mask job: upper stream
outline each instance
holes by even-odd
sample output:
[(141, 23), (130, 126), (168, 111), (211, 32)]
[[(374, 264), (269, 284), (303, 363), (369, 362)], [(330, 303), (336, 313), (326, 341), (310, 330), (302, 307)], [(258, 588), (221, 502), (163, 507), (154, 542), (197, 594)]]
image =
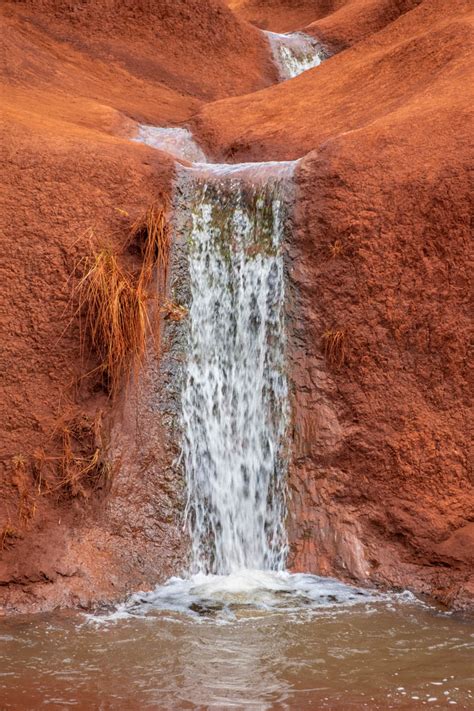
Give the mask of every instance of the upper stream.
[(264, 32), (269, 41), (274, 61), (278, 67), (281, 80), (291, 79), (308, 70), (318, 66), (328, 56), (318, 41), (312, 37), (303, 33), (293, 33), (283, 34), (271, 32)]

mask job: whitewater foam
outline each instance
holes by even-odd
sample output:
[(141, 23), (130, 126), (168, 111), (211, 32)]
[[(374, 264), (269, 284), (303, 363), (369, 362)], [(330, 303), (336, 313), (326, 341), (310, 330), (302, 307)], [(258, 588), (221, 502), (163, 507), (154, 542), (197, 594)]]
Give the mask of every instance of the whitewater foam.
[(319, 42), (312, 37), (303, 33), (293, 33), (283, 34), (265, 31), (264, 33), (269, 42), (275, 64), (278, 66), (281, 80), (285, 80), (293, 78), (308, 70), (319, 66), (327, 57), (326, 53)]

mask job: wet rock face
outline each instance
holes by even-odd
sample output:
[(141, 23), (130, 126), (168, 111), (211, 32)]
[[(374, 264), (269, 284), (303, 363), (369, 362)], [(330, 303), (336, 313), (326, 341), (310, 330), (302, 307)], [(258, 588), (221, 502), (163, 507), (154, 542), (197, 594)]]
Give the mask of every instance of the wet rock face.
[[(106, 510), (106, 529), (118, 541), (112, 547), (116, 565), (122, 569), (118, 575), (121, 591), (137, 589), (136, 580), (141, 580), (141, 587), (147, 589), (171, 576), (184, 570), (190, 544), (184, 529), (184, 515), (185, 497), (183, 472), (180, 464), (181, 444), (181, 394), (186, 342), (183, 322), (163, 316), (163, 303), (181, 303), (180, 296), (188, 283), (185, 249), (177, 235), (172, 246), (170, 264), (170, 280), (165, 297), (159, 298), (150, 316), (154, 328), (144, 366), (124, 395), (121, 410), (117, 412), (113, 429), (110, 455), (114, 461), (117, 473)], [(120, 553), (120, 540), (125, 546)]]
[[(474, 493), (469, 465), (468, 402), (466, 398), (468, 310), (465, 296), (468, 279), (463, 253), (467, 238), (467, 187), (462, 166), (429, 178), (402, 181), (406, 168), (393, 159), (391, 143), (367, 132), (362, 146), (349, 135), (304, 159), (298, 175), (298, 195), (293, 236), (288, 251), (290, 374), (293, 380), (294, 447), (290, 484), (290, 563), (295, 569), (396, 586), (431, 594), (449, 604), (464, 606), (469, 598), (471, 527)], [(370, 188), (365, 180), (370, 169)]]

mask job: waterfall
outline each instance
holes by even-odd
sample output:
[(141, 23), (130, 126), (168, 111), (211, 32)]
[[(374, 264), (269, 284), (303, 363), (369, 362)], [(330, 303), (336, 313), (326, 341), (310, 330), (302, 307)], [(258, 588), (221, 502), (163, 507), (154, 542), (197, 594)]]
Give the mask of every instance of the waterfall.
[(187, 517), (192, 543), (192, 572), (227, 574), (243, 569), (283, 570), (286, 553), (285, 515), (286, 438), (288, 421), (288, 391), (285, 368), (284, 287), (282, 244), (285, 228), (286, 199), (293, 162), (232, 166), (199, 166), (181, 170), (179, 181), (180, 204), (176, 209), (187, 216), (185, 234), (188, 246), (190, 300), (186, 372), (182, 400), (183, 453), (188, 496)]
[(278, 67), (281, 80), (291, 79), (308, 70), (318, 66), (328, 57), (320, 43), (312, 37), (303, 33), (296, 33), (282, 34), (271, 32), (265, 32), (270, 45), (274, 61)]
[(170, 295), (188, 316), (171, 327), (174, 366), (167, 369), (167, 377), (181, 404), (178, 430), (181, 434), (181, 462), (187, 489), (186, 522), (191, 541), (191, 561), (183, 577), (173, 577), (150, 592), (138, 592), (117, 609), (117, 615), (146, 614), (151, 609), (182, 611), (195, 615), (233, 614), (232, 608), (248, 605), (289, 611), (330, 606), (335, 603), (354, 604), (372, 597), (366, 592), (330, 579), (285, 570), (288, 547), (286, 531), (286, 481), (289, 453), (289, 403), (285, 356), (285, 288), (283, 250), (292, 198), (293, 173), (298, 161), (220, 165), (205, 162), (204, 154), (187, 129), (141, 126), (135, 139), (195, 162), (190, 167), (178, 166), (173, 208), (174, 224)]

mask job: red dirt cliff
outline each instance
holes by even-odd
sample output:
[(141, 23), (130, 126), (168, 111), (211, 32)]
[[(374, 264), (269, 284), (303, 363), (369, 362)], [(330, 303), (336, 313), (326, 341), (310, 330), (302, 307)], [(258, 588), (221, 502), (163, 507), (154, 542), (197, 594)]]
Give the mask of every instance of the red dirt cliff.
[[(473, 418), (469, 367), (471, 295), (469, 274), (471, 198), (469, 172), (471, 162), (472, 90), (465, 79), (472, 74), (473, 14), (470, 2), (422, 2), (377, 33), (294, 80), (253, 95), (210, 104), (196, 117), (196, 127), (217, 152), (236, 161), (244, 157), (291, 159), (307, 154), (298, 171), (297, 207), (288, 268), (292, 294), (290, 348), (293, 356), (295, 437), (291, 513), (292, 560), (297, 569), (378, 581), (435, 595), (447, 603), (461, 606), (471, 600), (474, 589), (472, 576), (474, 495), (468, 422)], [(364, 2), (347, 4), (354, 12), (366, 6)], [(328, 23), (335, 21), (342, 10), (326, 17)]]
[[(412, 589), (458, 608), (473, 606), (474, 499), (468, 422), (472, 409), (468, 355), (470, 288), (469, 182), (473, 13), (468, 1), (353, 0), (328, 2), (238, 1), (111, 2), (106, 14), (99, 2), (6, 2), (1, 7), (3, 53), (0, 77), (2, 96), (2, 245), (0, 322), (2, 330), (0, 533), (0, 600), (8, 610), (32, 610), (114, 599), (180, 570), (187, 553), (181, 532), (182, 483), (170, 476), (169, 463), (176, 454), (164, 423), (150, 416), (146, 383), (162, 383), (154, 356), (124, 396), (112, 401), (86, 372), (97, 365), (94, 357), (81, 355), (79, 325), (71, 303), (71, 272), (84, 251), (83, 235), (90, 230), (120, 249), (133, 218), (170, 191), (174, 163), (167, 155), (127, 140), (138, 121), (162, 125), (190, 123), (211, 154), (229, 161), (303, 158), (297, 172), (297, 199), (287, 259), (289, 295), (289, 355), (293, 389), (294, 437), (289, 526), (293, 568), (366, 582)], [(57, 428), (67, 415), (91, 426), (100, 412), (115, 467), (112, 479), (98, 490), (70, 493), (57, 488)], [(339, 52), (315, 69), (278, 86), (266, 42), (248, 21), (278, 32), (304, 28)], [(38, 470), (39, 452), (48, 464)], [(123, 255), (133, 268), (134, 255)]]

